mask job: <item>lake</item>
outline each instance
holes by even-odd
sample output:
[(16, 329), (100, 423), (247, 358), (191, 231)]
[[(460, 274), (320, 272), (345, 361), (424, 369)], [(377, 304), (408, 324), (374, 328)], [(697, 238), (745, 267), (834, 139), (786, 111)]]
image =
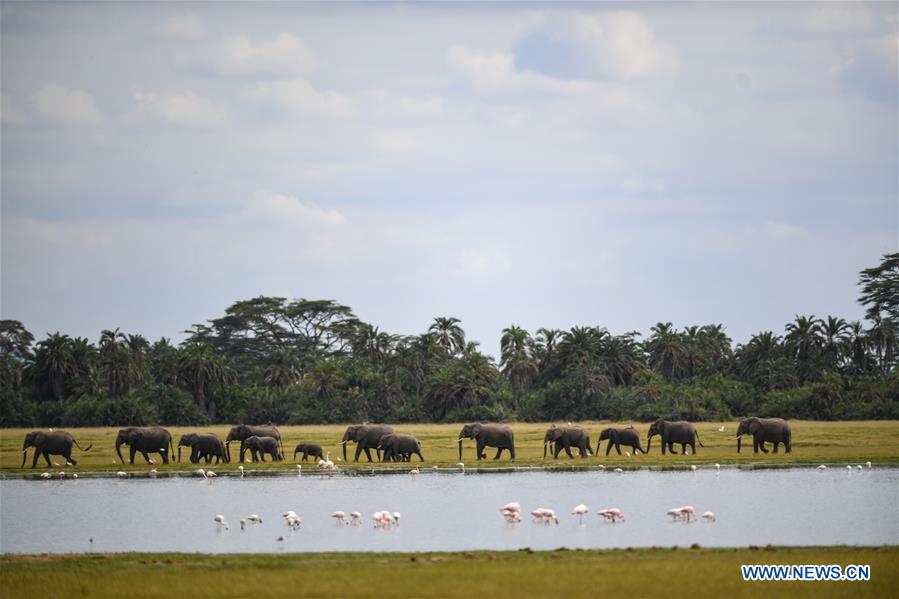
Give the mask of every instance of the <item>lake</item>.
[[(126, 551), (230, 553), (234, 552), (419, 551), (642, 547), (659, 546), (836, 545), (899, 545), (899, 469), (887, 467), (848, 471), (834, 466), (823, 472), (810, 467), (772, 470), (704, 469), (697, 472), (632, 471), (619, 474), (598, 471), (557, 473), (541, 471), (506, 474), (435, 473), (424, 469), (421, 475), (352, 476), (311, 474), (272, 477), (220, 478), (208, 481), (201, 478), (21, 480), (0, 480), (0, 553), (122, 552)], [(525, 513), (539, 506), (555, 509), (561, 522), (554, 527), (533, 522), (527, 513), (520, 524), (507, 524), (497, 508), (510, 501), (518, 501)], [(717, 522), (675, 523), (665, 512), (684, 504), (694, 505), (697, 515), (709, 510), (717, 514)], [(377, 510), (401, 511), (401, 525), (387, 530), (373, 528), (370, 515)], [(336, 510), (363, 512), (362, 526), (337, 526), (330, 514)], [(596, 515), (597, 509), (620, 507), (627, 521), (611, 524)], [(280, 514), (292, 509), (302, 517), (302, 529), (290, 532)], [(582, 527), (570, 510), (582, 502), (591, 509)], [(241, 530), (239, 520), (254, 512), (264, 521)], [(232, 526), (226, 531), (212, 522), (215, 514), (223, 514)]]

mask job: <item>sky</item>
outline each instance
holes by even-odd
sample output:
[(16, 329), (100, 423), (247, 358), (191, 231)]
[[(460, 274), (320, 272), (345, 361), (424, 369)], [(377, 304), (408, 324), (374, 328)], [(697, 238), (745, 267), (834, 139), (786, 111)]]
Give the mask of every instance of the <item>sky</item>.
[(0, 154), (0, 318), (21, 320), (38, 339), (55, 330), (95, 340), (104, 328), (182, 340), (185, 328), (220, 316), (232, 302), (261, 295), (334, 300), (352, 307), (359, 318), (394, 334), (421, 334), (436, 316), (455, 316), (486, 353), (497, 354), (501, 329), (513, 324), (529, 329), (600, 325), (618, 334), (669, 321), (678, 327), (721, 322), (736, 344), (763, 330), (779, 331), (799, 313), (861, 319), (857, 273), (899, 248), (897, 173), (897, 3), (499, 3), (3, 3)]

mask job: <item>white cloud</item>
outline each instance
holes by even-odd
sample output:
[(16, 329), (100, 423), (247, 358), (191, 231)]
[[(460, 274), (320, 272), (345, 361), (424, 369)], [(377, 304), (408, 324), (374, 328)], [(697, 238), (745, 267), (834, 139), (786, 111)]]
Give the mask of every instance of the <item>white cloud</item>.
[(354, 115), (355, 111), (352, 100), (348, 97), (333, 91), (319, 92), (305, 79), (292, 79), (259, 83), (254, 90), (253, 95), (256, 99), (271, 102), (284, 108), (296, 112), (321, 116), (346, 117)]
[(671, 71), (676, 65), (673, 49), (663, 45), (656, 41), (654, 32), (638, 12), (627, 11), (616, 11), (593, 16), (587, 16), (580, 19), (577, 34), (581, 41), (592, 50), (593, 58), (602, 72), (626, 79), (648, 77)]
[(203, 39), (206, 35), (204, 24), (197, 16), (188, 14), (171, 17), (160, 26), (160, 31), (164, 34), (173, 37), (191, 40), (196, 40)]
[(335, 209), (326, 210), (309, 203), (305, 203), (292, 196), (264, 191), (258, 191), (246, 206), (244, 211), (246, 216), (272, 221), (289, 226), (310, 226), (317, 227), (343, 225), (348, 221), (341, 212)]
[(475, 89), (486, 92), (506, 92), (535, 91), (547, 93), (566, 93), (590, 91), (594, 88), (589, 82), (563, 81), (532, 72), (523, 72), (516, 69), (514, 55), (510, 52), (501, 52), (476, 50), (461, 46), (452, 46), (448, 52), (448, 61), (451, 67), (466, 78)]
[(789, 239), (802, 237), (807, 235), (807, 231), (801, 226), (778, 222), (768, 222), (763, 226), (764, 233), (770, 237), (777, 239)]
[(191, 91), (187, 91), (166, 95), (161, 95), (134, 90), (132, 94), (135, 101), (142, 110), (171, 123), (194, 128), (218, 128), (227, 124), (228, 120), (226, 110), (207, 99)]
[(72, 89), (56, 84), (47, 84), (30, 97), (33, 107), (43, 116), (68, 124), (82, 125), (99, 123), (101, 119), (101, 115), (95, 104), (92, 96), (84, 91)]
[(211, 50), (210, 57), (215, 68), (224, 74), (243, 75), (282, 75), (309, 71), (314, 67), (315, 61), (312, 51), (298, 38), (292, 35), (282, 33), (271, 40), (255, 42), (245, 36), (237, 36), (228, 38)]

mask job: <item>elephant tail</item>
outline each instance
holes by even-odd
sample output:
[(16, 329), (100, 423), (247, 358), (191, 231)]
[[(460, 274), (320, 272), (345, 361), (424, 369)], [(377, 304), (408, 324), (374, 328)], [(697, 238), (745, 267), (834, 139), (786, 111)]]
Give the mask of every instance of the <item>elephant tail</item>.
[(91, 450), (92, 446), (92, 444), (88, 445), (86, 448), (82, 448), (74, 438), (73, 439), (73, 443), (81, 450), (86, 452)]
[(704, 446), (700, 440), (698, 430), (694, 430), (694, 431), (696, 438), (696, 439), (700, 446), (704, 448)]

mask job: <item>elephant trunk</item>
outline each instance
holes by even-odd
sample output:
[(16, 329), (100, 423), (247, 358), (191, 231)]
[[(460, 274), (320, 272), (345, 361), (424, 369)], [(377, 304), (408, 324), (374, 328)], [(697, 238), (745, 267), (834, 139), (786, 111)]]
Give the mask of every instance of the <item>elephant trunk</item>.
[(741, 436), (737, 436), (737, 448), (739, 454), (741, 450), (741, 448), (742, 436), (740, 435)]
[(461, 463), (462, 459), (462, 445), (463, 439), (461, 436), (458, 440), (459, 460)]
[(179, 444), (178, 449), (177, 459), (180, 464), (181, 461), (181, 450), (182, 446), (183, 445)]
[(120, 448), (123, 443), (122, 439), (119, 437), (116, 441), (116, 452), (120, 461), (120, 463), (124, 464), (125, 463), (121, 453)]
[(27, 456), (27, 451), (30, 446), (26, 440), (24, 443), (23, 441), (23, 459), (21, 467), (25, 468), (24, 467), (26, 462)]
[(547, 451), (547, 446), (548, 446), (550, 442), (549, 441), (545, 441), (543, 447), (543, 459), (546, 459)]
[(651, 433), (648, 437), (647, 445), (645, 453), (648, 453), (649, 449), (650, 451), (652, 435)]

